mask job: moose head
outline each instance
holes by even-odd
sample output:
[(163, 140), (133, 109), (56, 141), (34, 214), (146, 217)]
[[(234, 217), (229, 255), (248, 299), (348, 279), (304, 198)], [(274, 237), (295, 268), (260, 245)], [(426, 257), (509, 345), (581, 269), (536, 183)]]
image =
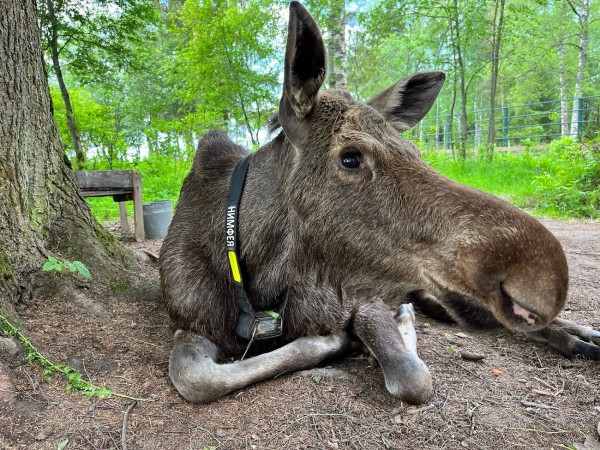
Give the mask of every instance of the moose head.
[(442, 72), (426, 72), (404, 78), (365, 104), (355, 101), (344, 91), (319, 91), (325, 79), (325, 48), (317, 26), (305, 9), (297, 3), (292, 3), (285, 63), (284, 89), (279, 108), (278, 120), (290, 145), (282, 150), (293, 153), (287, 176), (286, 190), (289, 206), (297, 220), (293, 227), (303, 245), (298, 258), (311, 267), (318, 263), (350, 292), (372, 291), (376, 284), (380, 296), (391, 300), (418, 290), (430, 291), (441, 301), (471, 303), (492, 313), (497, 321), (511, 329), (530, 331), (546, 327), (565, 305), (568, 277), (566, 259), (559, 243), (540, 223), (523, 212), (494, 197), (452, 182), (435, 172), (420, 158), (418, 148), (398, 134), (419, 122), (430, 109), (442, 87), (445, 77)]

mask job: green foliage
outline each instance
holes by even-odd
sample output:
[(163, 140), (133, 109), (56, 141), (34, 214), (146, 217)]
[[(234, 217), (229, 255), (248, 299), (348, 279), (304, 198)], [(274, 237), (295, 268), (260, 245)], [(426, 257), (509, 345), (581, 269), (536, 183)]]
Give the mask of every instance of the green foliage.
[[(211, 128), (226, 129), (235, 141), (255, 148), (262, 141), (268, 116), (275, 110), (281, 92), (280, 79), (284, 47), (286, 2), (264, 0), (232, 1), (184, 0), (158, 3), (153, 0), (94, 0), (82, 6), (74, 0), (42, 0), (39, 4), (44, 50), (51, 51), (52, 27), (56, 27), (60, 56), (83, 146), (88, 158), (84, 170), (135, 169), (142, 173), (144, 201), (177, 200), (183, 178), (189, 170), (198, 137)], [(582, 147), (553, 143), (545, 153), (540, 147), (556, 134), (561, 117), (551, 100), (559, 99), (561, 82), (558, 67), (564, 67), (563, 89), (570, 98), (577, 74), (582, 25), (568, 3), (515, 0), (507, 1), (500, 55), (498, 98), (510, 109), (509, 142), (526, 148), (524, 153), (497, 152), (492, 163), (485, 163), (485, 149), (459, 163), (444, 153), (425, 152), (433, 165), (452, 178), (502, 196), (539, 214), (598, 218), (598, 144)], [(320, 23), (326, 42), (336, 24), (335, 13), (344, 5), (347, 21), (348, 88), (355, 97), (364, 101), (407, 74), (425, 70), (445, 70), (448, 79), (439, 99), (425, 121), (410, 132), (412, 138), (433, 144), (434, 134), (443, 134), (446, 114), (453, 110), (456, 119), (464, 113), (469, 131), (479, 119), (477, 145), (484, 143), (490, 84), (489, 74), (494, 10), (498, 0), (421, 0), (342, 3), (309, 0), (305, 3)], [(589, 21), (588, 69), (583, 75), (583, 95), (600, 94), (590, 75), (600, 71), (600, 21)], [(49, 80), (59, 129), (71, 158), (70, 137), (64, 105), (54, 79)], [(117, 220), (119, 210), (110, 198), (90, 199), (94, 214), (102, 220)], [(600, 125), (598, 109), (593, 105), (586, 109), (584, 139), (598, 136)], [(452, 122), (452, 145), (465, 150), (459, 137), (459, 122)], [(497, 138), (501, 138), (502, 113), (496, 113)], [(591, 4), (591, 17), (600, 14), (600, 1)]]
[[(88, 82), (101, 80), (105, 78), (107, 72), (125, 68), (139, 68), (144, 66), (142, 50), (152, 35), (151, 31), (156, 25), (160, 17), (156, 2), (152, 0), (91, 0), (87, 2), (81, 2), (77, 0), (41, 0), (38, 4), (38, 13), (44, 50), (50, 53), (52, 46), (56, 45), (59, 51), (62, 66), (68, 65), (69, 72), (77, 76), (80, 80)], [(52, 39), (57, 39), (55, 45)]]
[(126, 395), (113, 392), (104, 387), (97, 386), (85, 380), (80, 372), (69, 366), (62, 364), (53, 362), (40, 353), (24, 335), (9, 321), (4, 316), (0, 315), (0, 331), (1, 331), (16, 338), (23, 346), (26, 352), (26, 357), (29, 362), (39, 364), (43, 369), (44, 378), (48, 379), (57, 374), (61, 375), (67, 382), (67, 391), (77, 390), (87, 397), (110, 397), (114, 396), (136, 400), (141, 400)]
[(600, 219), (600, 150), (597, 144), (581, 145), (569, 138), (562, 138), (551, 143), (547, 150), (547, 157), (540, 161), (540, 166), (544, 171), (534, 178), (535, 194), (538, 198), (537, 209), (550, 215), (562, 217), (574, 216)]
[(77, 272), (83, 277), (89, 280), (92, 280), (92, 277), (90, 273), (88, 268), (81, 262), (76, 260), (76, 261), (71, 262), (67, 260), (59, 260), (51, 255), (47, 256), (48, 261), (42, 266), (42, 270), (47, 272), (51, 271), (55, 271), (59, 273), (64, 275), (64, 274)]
[(496, 152), (493, 162), (487, 163), (482, 155), (469, 155), (466, 160), (455, 160), (449, 153), (425, 151), (424, 158), (435, 168), (448, 177), (459, 182), (505, 198), (520, 207), (532, 209), (535, 214), (563, 218), (574, 217), (600, 219), (600, 151), (597, 143), (581, 145), (566, 137), (553, 142), (544, 149), (531, 150), (522, 152)]
[(227, 129), (233, 134), (249, 135), (252, 144), (259, 144), (258, 131), (273, 110), (279, 96), (278, 76), (281, 66), (282, 52), (277, 44), (282, 26), (274, 9), (278, 6), (270, 0), (257, 0), (246, 2), (207, 1), (187, 0), (178, 12), (171, 15), (169, 31), (178, 43), (178, 49), (172, 62), (166, 69), (175, 86), (174, 93), (182, 103), (193, 105), (193, 110), (188, 113), (186, 119), (196, 124), (200, 130), (210, 128)]
[[(142, 179), (143, 199), (145, 203), (157, 200), (171, 200), (176, 205), (183, 180), (190, 170), (194, 155), (189, 154), (179, 157), (175, 155), (171, 156), (153, 153), (147, 157), (139, 160), (120, 162), (114, 165), (114, 169), (133, 169), (140, 172)], [(109, 197), (87, 198), (95, 216), (102, 221), (113, 221), (119, 219), (119, 211), (115, 202)], [(104, 170), (108, 168), (106, 162), (101, 158), (95, 158), (86, 164), (86, 170)], [(128, 215), (133, 217), (133, 202), (127, 202)]]

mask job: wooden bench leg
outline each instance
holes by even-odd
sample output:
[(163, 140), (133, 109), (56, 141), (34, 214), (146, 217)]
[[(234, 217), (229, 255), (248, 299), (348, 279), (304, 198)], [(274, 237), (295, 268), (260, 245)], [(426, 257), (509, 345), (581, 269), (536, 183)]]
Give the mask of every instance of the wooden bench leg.
[(132, 175), (133, 192), (134, 212), (134, 218), (135, 226), (134, 237), (137, 242), (141, 242), (145, 239), (145, 235), (143, 217), (142, 189), (141, 180), (141, 176), (138, 172), (133, 172)]
[(121, 234), (124, 235), (129, 234), (130, 230), (128, 222), (127, 211), (126, 206), (126, 202), (122, 201), (124, 202), (118, 202), (120, 215), (121, 227)]

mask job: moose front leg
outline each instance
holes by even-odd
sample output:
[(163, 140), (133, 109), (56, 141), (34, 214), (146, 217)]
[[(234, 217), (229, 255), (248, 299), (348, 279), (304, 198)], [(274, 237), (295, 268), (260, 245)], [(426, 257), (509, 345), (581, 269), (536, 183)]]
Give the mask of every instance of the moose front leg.
[(545, 343), (555, 348), (565, 355), (573, 357), (578, 356), (583, 356), (593, 360), (600, 361), (600, 331), (562, 319), (557, 319), (541, 330), (527, 333), (531, 338), (539, 342)]
[(169, 361), (169, 375), (178, 392), (189, 402), (206, 403), (216, 400), (231, 392), (284, 373), (311, 368), (327, 358), (336, 356), (349, 349), (351, 341), (346, 332), (334, 335), (302, 337), (276, 350), (256, 356), (246, 360), (222, 364), (217, 363), (219, 351), (216, 345), (208, 339), (192, 332), (179, 330), (174, 334), (174, 344)]
[(389, 307), (380, 301), (361, 305), (354, 317), (354, 332), (368, 348), (378, 361), (383, 371), (387, 390), (393, 395), (404, 401), (415, 404), (423, 403), (431, 398), (432, 392), (432, 382), (430, 373), (426, 366), (417, 354), (416, 333), (414, 327), (415, 316), (412, 304), (401, 305), (396, 319), (390, 314)]

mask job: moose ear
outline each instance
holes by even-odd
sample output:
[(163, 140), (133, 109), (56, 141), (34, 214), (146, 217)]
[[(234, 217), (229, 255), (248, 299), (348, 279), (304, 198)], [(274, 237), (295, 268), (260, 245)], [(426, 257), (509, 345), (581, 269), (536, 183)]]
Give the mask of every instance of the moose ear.
[(290, 3), (288, 34), (285, 57), (283, 94), (280, 104), (280, 121), (285, 130), (286, 120), (293, 119), (292, 114), (298, 119), (303, 119), (311, 110), (315, 104), (318, 92), (326, 77), (326, 50), (318, 26), (310, 14), (300, 3), (294, 1)]
[(445, 73), (437, 71), (417, 73), (406, 77), (371, 99), (367, 104), (380, 112), (389, 123), (399, 131), (404, 131), (416, 125), (428, 112), (437, 98), (445, 80)]

